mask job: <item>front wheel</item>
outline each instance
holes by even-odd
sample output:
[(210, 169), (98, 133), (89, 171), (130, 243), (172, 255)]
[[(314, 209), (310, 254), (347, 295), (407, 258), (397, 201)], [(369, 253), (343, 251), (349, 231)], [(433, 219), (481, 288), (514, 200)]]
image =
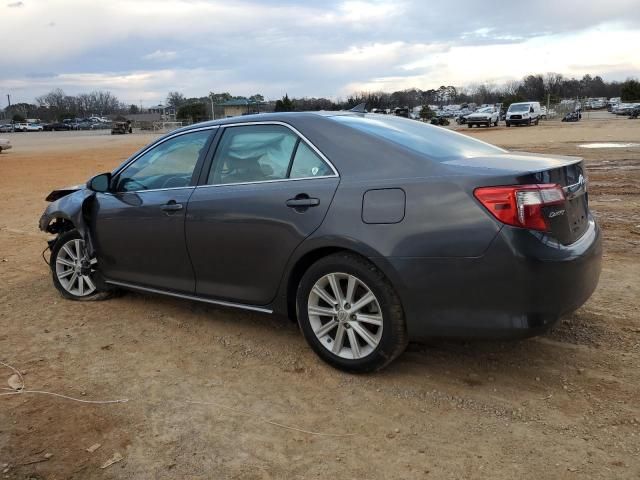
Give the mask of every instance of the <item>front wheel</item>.
[(298, 287), (296, 300), (299, 324), (306, 341), (323, 360), (335, 367), (350, 372), (368, 372), (381, 369), (403, 352), (408, 342), (404, 315), (400, 300), (386, 277), (373, 265), (363, 258), (349, 253), (337, 253), (324, 258), (312, 265), (303, 276)]
[(506, 127), (511, 127), (511, 124), (508, 122), (506, 122)]
[(99, 288), (96, 279), (96, 266), (97, 262), (95, 258), (88, 257), (84, 241), (77, 230), (71, 230), (60, 235), (53, 247), (50, 259), (50, 264), (54, 285), (64, 298), (85, 301), (106, 299), (111, 295), (111, 291)]

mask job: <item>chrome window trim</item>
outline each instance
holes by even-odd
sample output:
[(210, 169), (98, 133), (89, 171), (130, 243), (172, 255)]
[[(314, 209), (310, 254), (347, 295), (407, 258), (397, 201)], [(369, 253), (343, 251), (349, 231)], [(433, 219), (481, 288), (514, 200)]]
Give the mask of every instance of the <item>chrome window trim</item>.
[(105, 282), (109, 284), (140, 291), (170, 296), (183, 299), (196, 301), (218, 305), (228, 307), (237, 308), (270, 314), (274, 311), (268, 308), (232, 302), (219, 300), (210, 299), (193, 295), (184, 294), (160, 289), (141, 286), (125, 282), (110, 280), (105, 280)]
[(185, 190), (189, 189), (192, 190), (196, 188), (196, 186), (190, 185), (191, 186), (177, 187), (160, 188), (152, 189), (132, 191), (112, 192), (100, 192), (100, 193), (113, 196), (127, 194), (138, 194), (150, 192), (168, 191), (173, 190)]
[[(284, 179), (258, 181), (254, 182), (241, 182), (242, 184), (247, 183), (263, 183), (279, 181), (287, 181), (318, 178), (330, 178), (339, 177), (339, 173), (331, 161), (309, 140), (298, 130), (291, 125), (282, 121), (273, 120), (269, 121), (261, 121), (239, 122), (220, 125), (221, 128), (242, 126), (265, 125), (278, 125), (283, 126), (291, 130), (295, 134), (325, 162), (330, 167), (333, 172), (333, 175), (327, 175), (319, 177), (307, 177), (295, 179), (286, 178)], [(235, 185), (230, 183), (228, 184), (205, 185), (210, 186)]]
[(187, 188), (216, 187), (245, 185), (294, 181), (331, 178), (340, 178), (338, 171), (330, 160), (310, 141), (296, 128), (285, 122), (273, 120), (271, 121), (262, 121), (238, 122), (220, 125), (202, 127), (176, 133), (165, 138), (149, 146), (135, 156), (128, 162), (112, 174), (114, 176), (118, 175), (139, 158), (152, 149), (173, 138), (190, 133), (207, 130), (230, 127), (260, 125), (278, 125), (286, 127), (299, 137), (310, 148), (332, 169), (334, 175), (327, 175), (312, 177), (288, 178), (247, 182), (242, 182), (218, 184), (207, 184), (184, 187), (175, 187), (163, 189), (152, 189), (110, 193), (112, 192), (104, 192), (111, 195), (129, 193), (138, 193), (164, 191)]
[(207, 188), (220, 187), (233, 186), (250, 185), (257, 184), (274, 183), (289, 182), (293, 181), (322, 179), (335, 178), (340, 178), (336, 175), (326, 175), (324, 176), (292, 178), (277, 179), (257, 181), (245, 182), (226, 183), (216, 184), (205, 184), (196, 186), (196, 189), (201, 188)]

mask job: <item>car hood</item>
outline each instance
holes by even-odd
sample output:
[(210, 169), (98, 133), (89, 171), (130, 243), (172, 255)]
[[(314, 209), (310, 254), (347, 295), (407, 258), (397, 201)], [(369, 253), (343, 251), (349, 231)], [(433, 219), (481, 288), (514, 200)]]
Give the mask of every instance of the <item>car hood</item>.
[(53, 202), (63, 197), (80, 190), (86, 189), (86, 187), (83, 183), (79, 185), (76, 185), (62, 188), (55, 190), (49, 193), (45, 200), (49, 202)]
[(473, 117), (483, 117), (494, 115), (491, 113), (486, 112), (484, 113), (475, 112), (466, 116), (468, 117), (466, 118)]

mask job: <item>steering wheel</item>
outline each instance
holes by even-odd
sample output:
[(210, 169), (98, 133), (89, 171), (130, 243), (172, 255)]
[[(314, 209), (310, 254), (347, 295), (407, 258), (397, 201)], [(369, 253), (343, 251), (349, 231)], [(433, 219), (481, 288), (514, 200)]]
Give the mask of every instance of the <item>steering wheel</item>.
[[(147, 190), (149, 188), (148, 187), (139, 181), (133, 178), (126, 178), (122, 180), (120, 185), (121, 187), (125, 187), (129, 185), (130, 183), (134, 183), (140, 186), (143, 190)], [(124, 191), (128, 191), (130, 190), (126, 190)]]
[(160, 188), (174, 188), (186, 186), (189, 184), (189, 176), (177, 176), (175, 177), (170, 177), (165, 180)]

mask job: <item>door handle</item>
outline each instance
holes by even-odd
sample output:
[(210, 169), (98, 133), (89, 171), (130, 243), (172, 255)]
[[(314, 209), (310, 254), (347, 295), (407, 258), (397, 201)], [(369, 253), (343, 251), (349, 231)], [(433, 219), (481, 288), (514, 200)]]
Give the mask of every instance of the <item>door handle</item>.
[(320, 200), (317, 198), (299, 198), (295, 197), (297, 198), (287, 200), (286, 203), (287, 206), (293, 208), (305, 208), (318, 206), (320, 204)]
[(161, 211), (162, 210), (166, 212), (174, 212), (182, 210), (183, 206), (182, 204), (176, 203), (174, 200), (170, 201), (166, 204), (161, 207)]

